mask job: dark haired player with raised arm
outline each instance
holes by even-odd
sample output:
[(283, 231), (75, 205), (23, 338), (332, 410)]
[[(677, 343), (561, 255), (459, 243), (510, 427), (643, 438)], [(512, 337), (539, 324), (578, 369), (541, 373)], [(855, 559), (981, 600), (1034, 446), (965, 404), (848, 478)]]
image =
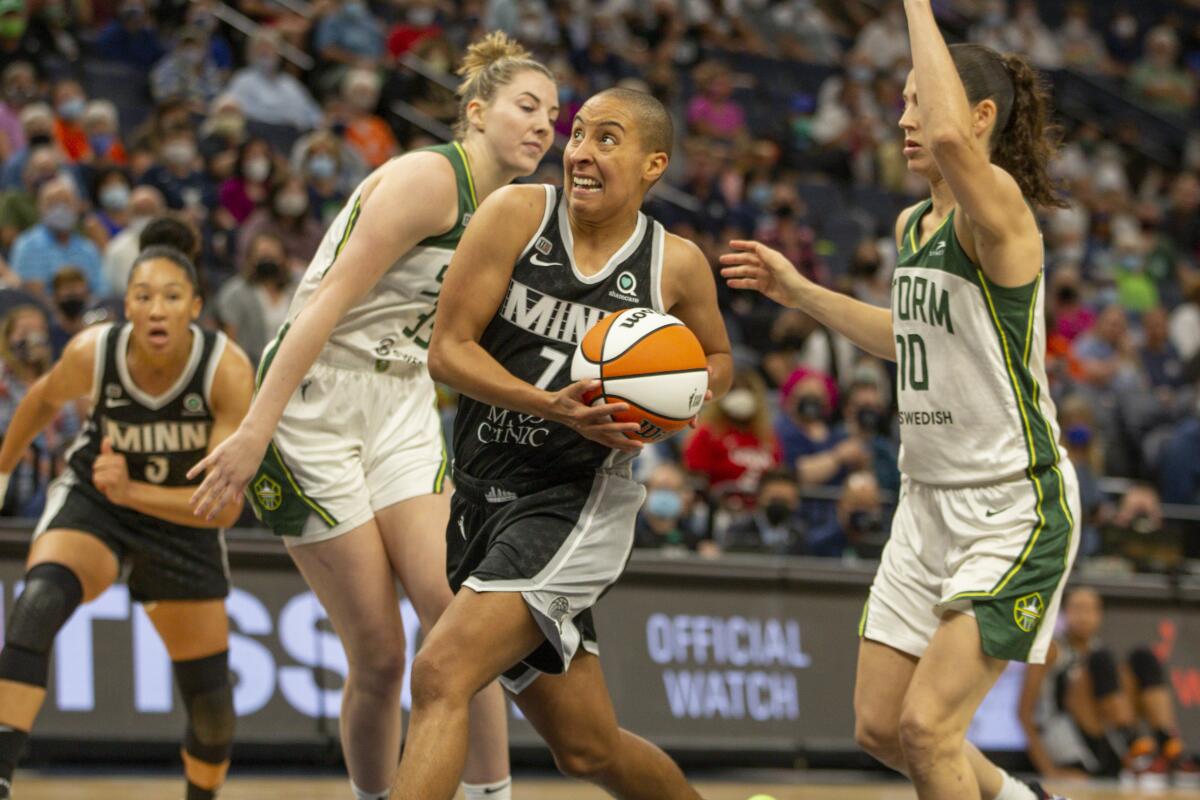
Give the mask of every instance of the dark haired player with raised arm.
[(1044, 662), (1064, 586), (1078, 545), (1079, 488), (1069, 460), (1064, 457), (1045, 370), (1043, 247), (1033, 208), (1057, 204), (1046, 169), (1055, 147), (1047, 126), (1047, 101), (1035, 73), (1021, 58), (977, 45), (945, 46), (928, 0), (905, 0), (914, 66), (904, 90), (905, 110), (900, 120), (909, 169), (929, 180), (930, 198), (902, 213), (895, 228), (900, 257), (893, 279), (891, 309), (877, 308), (818, 287), (802, 277), (781, 254), (756, 242), (732, 242), (735, 252), (721, 257), (731, 287), (756, 289), (779, 302), (801, 309), (877, 356), (897, 361), (903, 483), (892, 531), (863, 614), (855, 699), (857, 739), (867, 752), (911, 777), (921, 800), (1033, 800), (1048, 797), (1042, 787), (1023, 785), (989, 762), (964, 737), (979, 705), (1010, 661)]
[(126, 323), (95, 326), (74, 336), (56, 366), (36, 383), (17, 408), (0, 450), (0, 488), (27, 445), (67, 402), (90, 396), (93, 412), (67, 455), (68, 470), (51, 485), (44, 514), (35, 528), (22, 591), (8, 618), (0, 661), (0, 799), (9, 797), (12, 774), (45, 696), (50, 652), (56, 634), (80, 604), (94, 600), (116, 581), (124, 563), (130, 566), (128, 581), (131, 597), (142, 603), (168, 650), (188, 718), (182, 753), (187, 781), (187, 800), (212, 800), (227, 771), (235, 719), (228, 667), (228, 625), (224, 602), (230, 588), (224, 546), (219, 528), (235, 523), (242, 506), (234, 502), (211, 522), (194, 515), (188, 503), (196, 482), (186, 479), (187, 469), (237, 428), (249, 405), (253, 387), (253, 371), (244, 353), (221, 333), (204, 332), (193, 323), (201, 311), (194, 267), (184, 254), (168, 246), (144, 249), (133, 264), (125, 299)]
[(632, 480), (630, 464), (640, 445), (622, 435), (639, 426), (611, 422), (616, 405), (587, 406), (581, 398), (596, 382), (569, 383), (569, 362), (580, 338), (606, 313), (645, 305), (681, 318), (696, 334), (708, 356), (711, 392), (722, 395), (730, 383), (731, 357), (709, 264), (694, 244), (668, 233), (640, 211), (643, 198), (667, 167), (672, 137), (670, 116), (656, 99), (639, 92), (615, 88), (592, 97), (577, 114), (564, 156), (564, 190), (543, 186), (505, 187), (479, 207), (450, 265), (430, 352), (430, 373), (464, 395), (455, 427), (456, 491), (447, 538), (450, 583), (457, 595), (419, 652), (413, 669), (413, 713), (408, 742), (391, 797), (406, 800), (450, 800), (466, 749), (467, 704), (474, 692), (498, 676), (551, 749), (562, 772), (597, 784), (620, 798), (687, 800), (698, 797), (675, 764), (659, 748), (618, 727), (601, 670), (591, 607), (619, 577), (628, 558), (644, 489)]

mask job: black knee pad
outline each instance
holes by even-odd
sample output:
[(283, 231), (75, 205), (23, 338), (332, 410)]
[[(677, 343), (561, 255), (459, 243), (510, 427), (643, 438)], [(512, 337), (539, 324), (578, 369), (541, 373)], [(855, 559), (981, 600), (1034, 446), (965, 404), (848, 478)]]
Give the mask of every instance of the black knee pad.
[(49, 653), (58, 632), (82, 601), (82, 585), (73, 571), (61, 564), (48, 562), (35, 565), (26, 573), (24, 590), (13, 606), (6, 630), (5, 646), (0, 655), (0, 678), (43, 687), (47, 683)]
[(1090, 654), (1087, 659), (1087, 668), (1092, 681), (1094, 698), (1102, 699), (1118, 692), (1120, 688), (1119, 676), (1116, 661), (1110, 651), (1103, 649), (1099, 649)]
[(1129, 654), (1128, 663), (1139, 685), (1143, 690), (1163, 686), (1165, 682), (1165, 675), (1162, 663), (1148, 647), (1140, 647), (1135, 649)]
[(236, 721), (228, 667), (228, 650), (214, 655), (192, 660), (174, 662), (175, 675), (188, 713), (188, 726), (185, 736), (185, 749), (188, 754), (201, 761), (212, 764), (219, 764), (229, 759)]

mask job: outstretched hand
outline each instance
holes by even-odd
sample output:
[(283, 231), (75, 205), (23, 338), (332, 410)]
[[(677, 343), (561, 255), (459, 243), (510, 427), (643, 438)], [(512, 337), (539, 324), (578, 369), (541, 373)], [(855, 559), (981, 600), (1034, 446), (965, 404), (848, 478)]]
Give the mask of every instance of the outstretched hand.
[(234, 433), (188, 471), (187, 477), (190, 481), (203, 472), (206, 476), (189, 501), (194, 515), (211, 521), (243, 492), (261, 464), (269, 439), (264, 440), (240, 427)]
[(757, 241), (743, 240), (731, 240), (730, 245), (734, 252), (723, 254), (719, 259), (722, 266), (721, 273), (730, 288), (754, 290), (784, 306), (797, 307), (800, 303), (799, 295), (810, 283), (783, 254)]
[(613, 414), (628, 410), (628, 405), (624, 403), (608, 403), (589, 405), (585, 399), (600, 392), (601, 384), (599, 380), (582, 380), (573, 383), (552, 394), (547, 417), (570, 428), (586, 438), (612, 448), (633, 453), (641, 452), (642, 443), (625, 437), (625, 433), (636, 433), (640, 427), (636, 423), (616, 422), (611, 418)]

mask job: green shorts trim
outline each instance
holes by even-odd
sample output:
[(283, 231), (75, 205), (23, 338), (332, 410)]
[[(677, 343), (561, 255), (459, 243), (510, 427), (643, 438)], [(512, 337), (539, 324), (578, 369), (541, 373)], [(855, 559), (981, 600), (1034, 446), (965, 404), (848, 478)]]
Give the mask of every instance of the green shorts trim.
[(285, 461), (276, 444), (272, 440), (262, 463), (247, 488), (246, 493), (259, 520), (271, 528), (275, 534), (283, 536), (301, 536), (311, 515), (316, 514), (330, 529), (339, 523), (327, 510), (303, 491)]

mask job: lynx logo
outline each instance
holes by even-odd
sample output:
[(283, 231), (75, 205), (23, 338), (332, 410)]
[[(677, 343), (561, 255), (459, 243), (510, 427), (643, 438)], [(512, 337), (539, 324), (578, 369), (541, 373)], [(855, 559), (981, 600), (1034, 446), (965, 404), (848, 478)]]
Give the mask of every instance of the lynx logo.
[(105, 392), (107, 398), (114, 399), (119, 398), (123, 395), (122, 388), (119, 384), (111, 383), (105, 385)]
[(618, 276), (616, 282), (616, 289), (609, 292), (610, 296), (628, 301), (635, 302), (639, 299), (636, 294), (637, 284), (637, 279), (630, 271), (623, 271)]
[(551, 242), (545, 237), (543, 236), (538, 238), (534, 246), (534, 249), (543, 256), (547, 256), (551, 253), (553, 246)]
[(1014, 621), (1018, 628), (1024, 632), (1029, 633), (1035, 630), (1038, 626), (1044, 613), (1045, 607), (1043, 599), (1040, 593), (1034, 593), (1020, 598), (1014, 602)]
[(564, 623), (570, 613), (569, 602), (565, 597), (559, 596), (552, 601), (548, 609), (549, 616), (560, 626)]
[(205, 410), (203, 401), (200, 395), (196, 393), (189, 393), (183, 400), (184, 413), (187, 415), (194, 415), (203, 414)]
[(275, 511), (282, 505), (282, 494), (280, 485), (268, 476), (263, 474), (255, 483), (253, 488), (260, 505), (267, 511)]

